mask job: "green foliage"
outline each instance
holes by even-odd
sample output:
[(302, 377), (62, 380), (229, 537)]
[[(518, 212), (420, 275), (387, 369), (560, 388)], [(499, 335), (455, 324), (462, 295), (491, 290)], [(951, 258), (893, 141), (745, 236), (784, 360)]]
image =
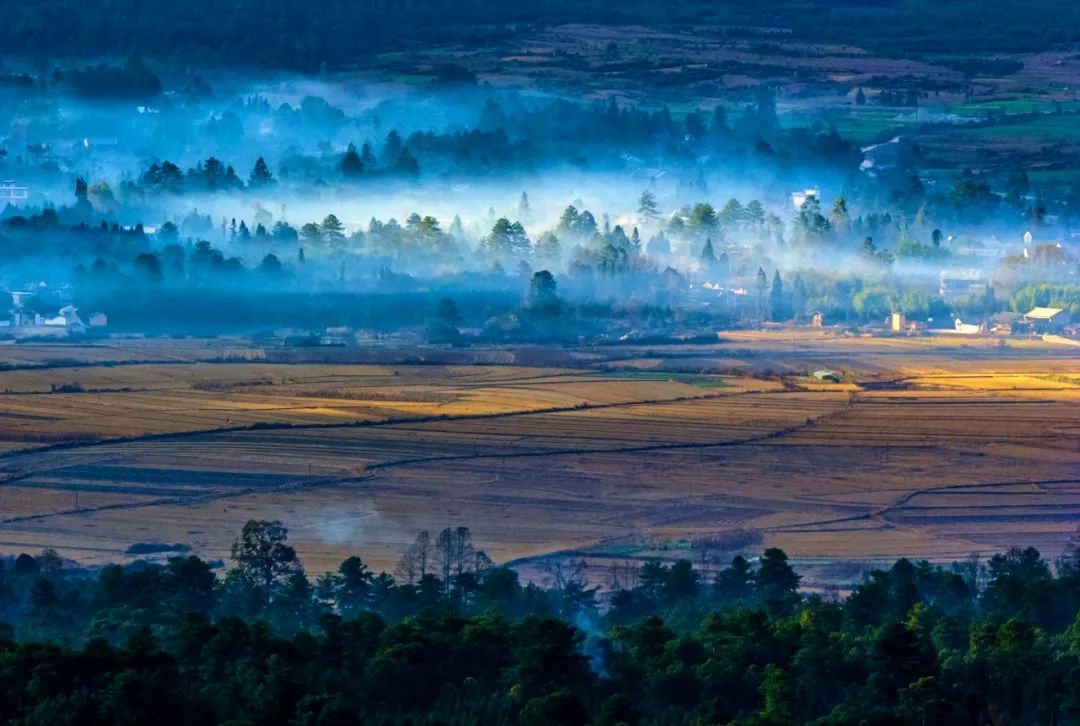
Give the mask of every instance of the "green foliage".
[(109, 66), (103, 63), (65, 72), (56, 71), (52, 76), (52, 81), (61, 83), (76, 94), (94, 97), (125, 97), (146, 98), (156, 96), (162, 89), (160, 80), (157, 75), (150, 70), (140, 56), (134, 54), (123, 67)]
[(344, 226), (334, 214), (329, 214), (323, 220), (319, 226), (319, 230), (324, 240), (331, 242), (340, 241), (344, 239)]
[(893, 251), (897, 259), (906, 260), (937, 260), (942, 259), (948, 256), (948, 251), (933, 243), (925, 244), (911, 238), (904, 238), (896, 246)]
[(988, 183), (966, 170), (954, 184), (950, 192), (950, 199), (958, 211), (963, 215), (973, 215), (984, 211), (997, 203), (997, 199)]
[(266, 187), (272, 185), (274, 180), (268, 166), (263, 157), (259, 156), (253, 168), (249, 178), (249, 185), (253, 187)]
[[(755, 562), (738, 556), (705, 587), (689, 561), (643, 563), (632, 586), (614, 591), (602, 615), (577, 569), (552, 567), (555, 583), (550, 589), (521, 584), (512, 570), (492, 566), (473, 548), (467, 528), (446, 529), (433, 539), (422, 533), (409, 551), (420, 578), (407, 582), (372, 572), (355, 556), (311, 585), (297, 567), (283, 527), (277, 522), (249, 522), (237, 541), (233, 569), (223, 581), (197, 557), (174, 558), (165, 565), (108, 566), (96, 572), (60, 567), (55, 553), (21, 556), (18, 565), (0, 570), (0, 617), (15, 621), (15, 628), (0, 628), (0, 720), (21, 723), (458, 723), (497, 722), (531, 724), (714, 723), (774, 724), (967, 723), (992, 716), (1003, 723), (1066, 723), (1078, 716), (1080, 657), (1080, 554), (1072, 549), (1058, 562), (1056, 577), (1035, 549), (1015, 549), (989, 559), (984, 570), (971, 561), (946, 568), (900, 560), (887, 570), (873, 570), (841, 601), (800, 594), (800, 579), (783, 551), (769, 547)], [(274, 596), (262, 597), (268, 580)]]
[(557, 284), (552, 274), (548, 271), (543, 270), (533, 274), (527, 294), (526, 305), (527, 310), (536, 315), (548, 317), (558, 315), (560, 308), (560, 303), (557, 294)]
[(888, 290), (882, 287), (870, 286), (860, 290), (852, 296), (851, 309), (865, 321), (879, 321), (892, 311)]
[(495, 222), (489, 235), (482, 240), (481, 249), (484, 253), (494, 258), (515, 257), (527, 256), (531, 249), (531, 244), (524, 228), (519, 221), (511, 223), (507, 218), (500, 218)]
[(659, 217), (659, 209), (655, 195), (649, 190), (644, 190), (640, 196), (638, 202), (638, 215), (644, 221), (653, 221)]
[(1010, 306), (1015, 312), (1025, 313), (1035, 307), (1053, 307), (1065, 309), (1073, 316), (1080, 314), (1080, 285), (1074, 284), (1050, 284), (1043, 283), (1025, 285), (1016, 290), (1010, 300)]
[(575, 237), (583, 241), (589, 241), (599, 231), (593, 214), (587, 210), (579, 212), (575, 206), (569, 205), (564, 211), (560, 218), (556, 231), (559, 235)]
[[(817, 195), (808, 195), (799, 210), (794, 222), (796, 239), (804, 244), (814, 244), (822, 242), (832, 227), (831, 222), (821, 214), (821, 206)], [(846, 207), (841, 204), (840, 208), (846, 220)], [(834, 216), (839, 213), (834, 208)]]
[(280, 521), (258, 521), (252, 520), (244, 525), (240, 538), (233, 543), (232, 556), (237, 565), (237, 572), (250, 584), (261, 591), (264, 597), (270, 598), (285, 587), (294, 574), (302, 575), (303, 571), (295, 551), (287, 542), (287, 531)]
[(718, 223), (718, 219), (714, 208), (709, 203), (697, 203), (690, 208), (686, 214), (687, 223), (690, 229), (699, 231), (703, 233), (709, 233), (716, 229)]
[(357, 151), (354, 145), (350, 143), (340, 163), (340, 168), (342, 175), (346, 178), (354, 179), (360, 177), (365, 170), (365, 165), (360, 155)]
[(792, 311), (789, 302), (789, 296), (785, 291), (783, 282), (780, 276), (779, 270), (774, 272), (769, 295), (769, 302), (770, 320), (777, 321), (782, 321), (790, 319), (792, 315)]

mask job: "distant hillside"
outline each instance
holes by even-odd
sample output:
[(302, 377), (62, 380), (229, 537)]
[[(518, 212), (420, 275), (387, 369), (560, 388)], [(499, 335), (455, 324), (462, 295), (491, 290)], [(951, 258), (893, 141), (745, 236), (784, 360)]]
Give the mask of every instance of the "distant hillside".
[(25, 0), (5, 3), (0, 42), (6, 56), (48, 61), (57, 57), (124, 56), (137, 52), (162, 60), (206, 66), (218, 64), (308, 70), (362, 63), (374, 53), (442, 44), (491, 45), (506, 37), (505, 25), (579, 22), (646, 25), (661, 29), (712, 26), (724, 36), (766, 39), (774, 36), (852, 44), (882, 55), (956, 54), (961, 55), (1036, 52), (1057, 45), (1080, 42), (1080, 4), (1069, 0), (954, 0), (934, 3), (929, 0), (808, 1), (782, 0), (768, 4), (698, 0), (674, 3), (651, 0), (629, 0), (614, 5), (598, 1), (538, 0), (524, 4), (488, 0), (242, 0), (113, 0), (107, 3), (89, 3), (82, 0)]

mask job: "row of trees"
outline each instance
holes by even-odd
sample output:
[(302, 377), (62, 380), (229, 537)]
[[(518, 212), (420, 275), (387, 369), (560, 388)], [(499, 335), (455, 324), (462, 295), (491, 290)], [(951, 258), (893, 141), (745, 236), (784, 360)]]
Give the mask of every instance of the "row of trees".
[[(910, 261), (940, 264), (957, 250), (957, 243), (925, 223), (902, 224), (888, 213), (850, 216), (844, 198), (837, 198), (828, 217), (823, 216), (816, 196), (808, 197), (792, 222), (792, 234), (784, 235), (782, 222), (755, 201), (730, 200), (719, 210), (704, 202), (683, 208), (661, 223), (658, 202), (649, 190), (638, 198), (638, 221), (655, 232), (645, 240), (636, 225), (628, 230), (573, 204), (567, 207), (551, 230), (531, 238), (523, 222), (493, 216), (488, 234), (468, 233), (457, 216), (445, 230), (435, 217), (412, 214), (404, 221), (371, 219), (366, 229), (349, 232), (335, 214), (295, 227), (258, 208), (253, 229), (243, 220), (214, 220), (194, 209), (178, 223), (166, 222), (150, 237), (138, 226), (64, 224), (87, 215), (109, 192), (78, 180), (74, 207), (46, 208), (30, 216), (6, 216), (4, 256), (16, 261), (36, 253), (61, 258), (91, 253), (90, 259), (81, 261), (79, 278), (134, 274), (135, 281), (203, 284), (219, 273), (239, 273), (246, 267), (277, 275), (312, 259), (307, 277), (321, 269), (344, 281), (346, 269), (384, 269), (405, 281), (402, 273), (428, 279), (493, 270), (507, 284), (507, 274), (526, 280), (536, 269), (564, 271), (570, 297), (623, 297), (629, 292), (646, 304), (678, 307), (688, 279), (746, 288), (750, 296), (720, 302), (717, 309), (726, 319), (701, 322), (709, 326), (743, 318), (780, 321), (799, 320), (820, 309), (833, 321), (878, 321), (891, 310), (902, 310), (914, 319), (987, 316), (1007, 306), (1027, 310), (1035, 300), (1073, 309), (1076, 296), (1069, 288), (1077, 263), (1062, 246), (1044, 244), (1001, 262), (987, 295), (943, 302), (932, 289), (911, 284), (893, 265)], [(820, 268), (823, 259), (842, 253), (854, 272), (847, 274)], [(524, 191), (514, 211), (519, 218), (532, 219), (533, 211)], [(793, 256), (790, 271), (778, 270), (773, 260), (783, 251)], [(182, 237), (221, 238), (223, 245), (181, 243)], [(860, 245), (840, 244), (842, 229), (849, 240), (870, 231)], [(208, 160), (200, 168), (220, 171), (220, 162)], [(893, 249), (883, 249), (875, 239), (894, 239)], [(269, 275), (250, 279), (261, 283), (285, 279)], [(190, 253), (187, 269), (175, 262)], [(682, 274), (666, 266), (679, 264)]]
[[(769, 154), (754, 145), (754, 177), (766, 176), (771, 165), (811, 164), (851, 172), (862, 158), (858, 150), (832, 132), (810, 129), (782, 130), (775, 120), (775, 98), (763, 88), (741, 112), (745, 122), (730, 119), (722, 104), (707, 114), (696, 110), (677, 123), (668, 110), (554, 102), (539, 109), (517, 102), (508, 109), (491, 99), (480, 113), (476, 128), (439, 133), (415, 131), (405, 141), (396, 129), (388, 132), (378, 153), (368, 141), (335, 154), (328, 145), (313, 158), (295, 152), (278, 159), (277, 178), (289, 176), (318, 182), (353, 181), (375, 176), (408, 179), (418, 176), (422, 165), (442, 175), (459, 173), (473, 177), (493, 171), (533, 170), (542, 164), (567, 162), (597, 168), (620, 168), (627, 152), (644, 161), (657, 153), (700, 191), (705, 191), (703, 180), (714, 164), (728, 176), (733, 159), (742, 158), (756, 140), (768, 139)], [(1045, 225), (1052, 212), (1073, 210), (1070, 201), (1076, 194), (1062, 196), (1052, 189), (1035, 190), (1022, 168), (1009, 169), (1007, 175), (964, 171), (949, 188), (927, 186), (919, 179), (919, 150), (905, 140), (896, 144), (904, 161), (881, 170), (880, 177), (849, 178), (849, 191), (862, 201), (887, 199), (889, 207), (931, 218), (931, 224), (976, 223), (992, 216)], [(276, 182), (265, 159), (259, 158), (247, 179), (214, 156), (185, 172), (172, 162), (156, 162), (140, 175), (144, 188), (182, 190), (264, 188)], [(818, 242), (822, 240), (873, 237), (879, 246), (892, 243), (875, 235), (868, 220), (848, 218), (846, 202), (838, 199), (829, 213), (821, 209), (817, 198), (809, 198), (794, 220), (791, 237), (796, 241)], [(764, 225), (767, 239), (777, 237), (782, 224), (753, 201), (744, 208), (730, 202), (719, 210), (704, 203), (681, 210), (668, 220), (674, 231), (696, 230), (715, 235), (717, 228), (744, 222), (751, 227)], [(655, 202), (644, 199), (638, 210), (644, 220), (656, 214)], [(1038, 198), (1040, 194), (1052, 196), (1056, 205)], [(812, 149), (819, 158), (802, 159)], [(590, 150), (583, 158), (582, 145)]]
[[(175, 164), (167, 160), (153, 163), (141, 176), (141, 180), (144, 185), (151, 188), (178, 192), (182, 190), (214, 191), (221, 190), (242, 189), (245, 185), (231, 165), (227, 165), (215, 157), (211, 157), (199, 162), (185, 173)], [(268, 166), (263, 158), (259, 156), (248, 178), (247, 186), (251, 188), (264, 188), (273, 184), (275, 180)]]
[(621, 569), (603, 606), (579, 563), (550, 561), (547, 587), (520, 583), (514, 571), (496, 566), (475, 547), (467, 527), (420, 534), (402, 558), (398, 577), (372, 573), (358, 557), (348, 557), (336, 571), (308, 580), (280, 522), (248, 522), (232, 548), (232, 567), (223, 579), (197, 556), (175, 556), (164, 565), (107, 566), (96, 572), (67, 567), (55, 552), (21, 556), (0, 574), (0, 676), (0, 719), (30, 723), (221, 723), (490, 722), (549, 724), (692, 722), (774, 724), (1066, 723), (1080, 714), (1080, 557), (1072, 549), (1058, 562), (1056, 575), (1034, 549), (1015, 549), (983, 564), (970, 560), (946, 568), (900, 560), (888, 569), (871, 571), (843, 600), (799, 593), (800, 576), (777, 548), (705, 574), (686, 561)]

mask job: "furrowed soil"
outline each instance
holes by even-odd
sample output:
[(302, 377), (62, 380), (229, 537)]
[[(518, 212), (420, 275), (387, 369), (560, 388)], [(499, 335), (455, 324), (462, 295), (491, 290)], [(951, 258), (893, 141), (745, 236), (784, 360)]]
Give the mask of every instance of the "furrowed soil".
[[(583, 556), (595, 578), (611, 563), (652, 557), (687, 557), (707, 567), (721, 565), (735, 553), (780, 545), (823, 583), (843, 572), (905, 556), (943, 562), (988, 555), (1012, 545), (1035, 545), (1051, 558), (1061, 551), (1080, 520), (1080, 363), (1071, 350), (1038, 341), (855, 338), (805, 332), (735, 334), (714, 345), (554, 351), (550, 365), (526, 365), (528, 350), (425, 351), (425, 364), (394, 362), (394, 354), (353, 349), (327, 364), (316, 351), (277, 362), (275, 352), (237, 343), (223, 356), (217, 343), (133, 344), (105, 349), (68, 346), (19, 347), (0, 379), (0, 553), (36, 552), (48, 545), (85, 565), (126, 560), (133, 543), (185, 543), (204, 558), (227, 559), (230, 544), (248, 518), (281, 519), (310, 571), (330, 569), (354, 553), (378, 569), (391, 570), (418, 530), (466, 525), (488, 555), (533, 574), (554, 557)], [(841, 374), (842, 384), (822, 383), (809, 374), (825, 366)]]

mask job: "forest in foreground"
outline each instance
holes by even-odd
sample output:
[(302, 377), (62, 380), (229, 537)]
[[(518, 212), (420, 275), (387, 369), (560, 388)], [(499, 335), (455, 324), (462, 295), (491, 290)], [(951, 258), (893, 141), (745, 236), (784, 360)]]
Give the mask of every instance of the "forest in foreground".
[(1080, 720), (1080, 548), (1050, 564), (1031, 548), (943, 567), (900, 559), (890, 569), (870, 571), (847, 595), (800, 592), (800, 577), (779, 548), (705, 574), (686, 561), (626, 567), (613, 582), (621, 586), (603, 594), (586, 583), (572, 561), (551, 565), (547, 585), (522, 584), (513, 570), (495, 566), (473, 545), (467, 527), (419, 534), (394, 574), (373, 574), (357, 556), (313, 581), (307, 577), (279, 522), (249, 521), (234, 544), (229, 574), (219, 578), (212, 564), (191, 555), (92, 570), (69, 567), (55, 551), (20, 556), (4, 566), (0, 586), (0, 714), (2, 722), (24, 724), (319, 724), (386, 723), (658, 724), (681, 723), (793, 724), (1067, 724)]

